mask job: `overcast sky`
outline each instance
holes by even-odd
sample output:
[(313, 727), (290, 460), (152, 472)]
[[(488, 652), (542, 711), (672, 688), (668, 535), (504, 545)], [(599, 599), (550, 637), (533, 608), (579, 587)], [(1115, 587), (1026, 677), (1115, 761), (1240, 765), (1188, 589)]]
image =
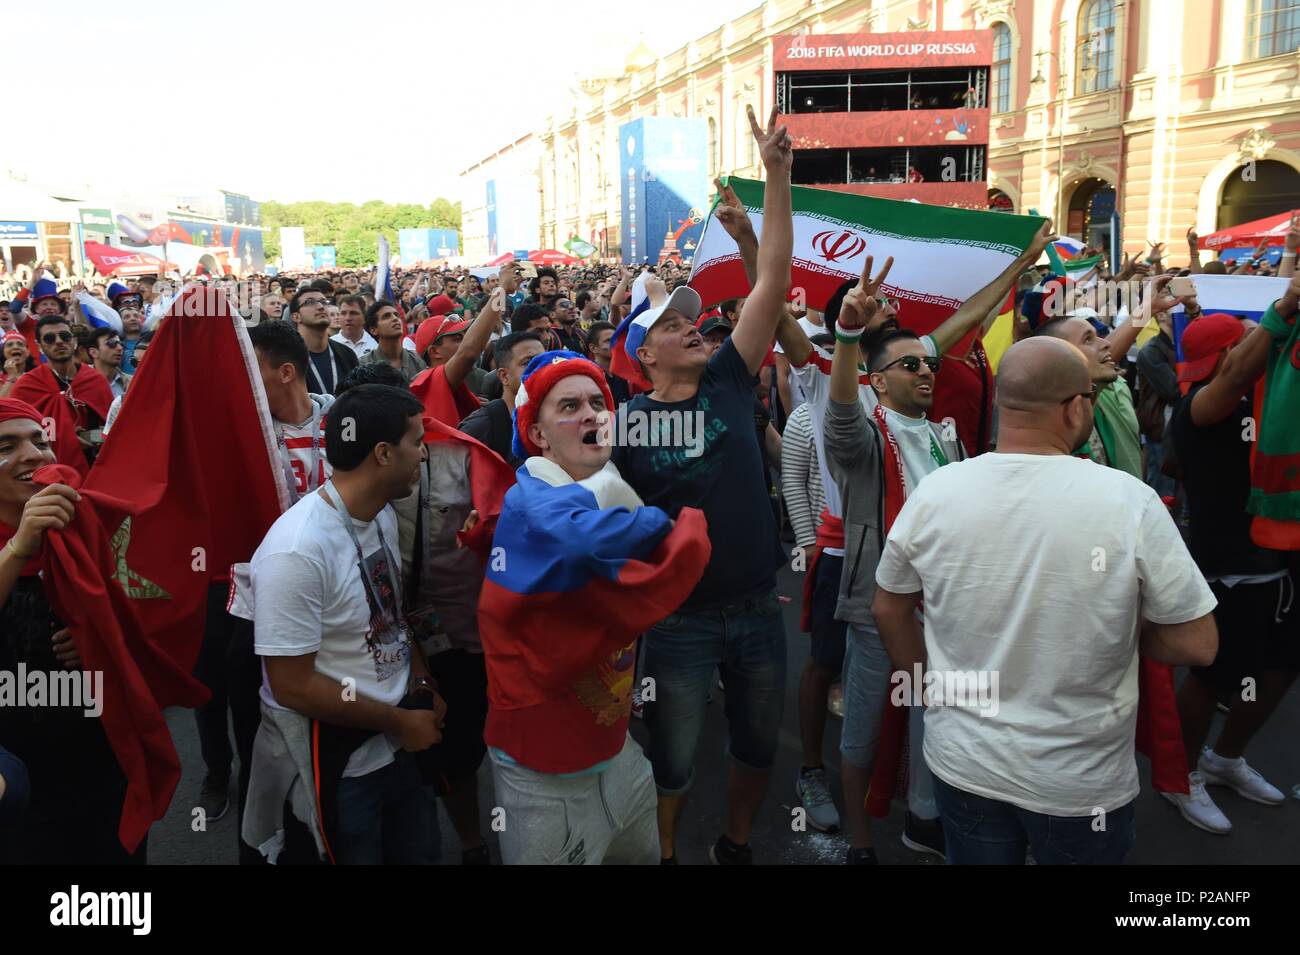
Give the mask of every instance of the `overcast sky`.
[[(0, 168), (21, 171), (33, 182), (88, 183), (109, 193), (199, 192), (222, 188), (265, 200), (391, 201), (426, 204), (439, 195), (455, 199), (459, 170), (533, 128), (549, 113), (557, 92), (610, 63), (618, 70), (640, 34), (654, 51), (665, 54), (759, 4), (759, 0), (714, 0), (665, 6), (614, 0), (445, 2), (420, 5), (392, 0), (320, 0), (309, 5), (244, 0), (193, 6), (147, 0), (106, 6), (101, 0), (66, 0), (21, 17), (21, 38), (6, 45), (6, 74), (11, 79), (10, 134), (0, 138)], [(39, 105), (17, 91), (40, 89)]]

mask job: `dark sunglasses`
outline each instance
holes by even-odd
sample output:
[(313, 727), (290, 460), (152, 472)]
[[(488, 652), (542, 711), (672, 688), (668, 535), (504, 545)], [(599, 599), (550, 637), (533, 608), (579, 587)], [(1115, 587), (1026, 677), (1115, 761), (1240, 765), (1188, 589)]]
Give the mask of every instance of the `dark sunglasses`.
[(70, 332), (51, 333), (44, 333), (41, 338), (41, 343), (48, 345), (53, 345), (57, 340), (65, 343), (73, 341), (74, 335)]
[(919, 373), (922, 361), (934, 375), (940, 370), (941, 358), (934, 356), (927, 356), (923, 357), (910, 355), (904, 356), (889, 363), (876, 371), (882, 373), (894, 365), (899, 365), (906, 371), (913, 374)]
[(1066, 405), (1078, 397), (1083, 397), (1087, 398), (1091, 401), (1095, 401), (1099, 391), (1098, 387), (1095, 383), (1088, 392), (1076, 393), (1069, 396), (1063, 399), (1059, 404)]

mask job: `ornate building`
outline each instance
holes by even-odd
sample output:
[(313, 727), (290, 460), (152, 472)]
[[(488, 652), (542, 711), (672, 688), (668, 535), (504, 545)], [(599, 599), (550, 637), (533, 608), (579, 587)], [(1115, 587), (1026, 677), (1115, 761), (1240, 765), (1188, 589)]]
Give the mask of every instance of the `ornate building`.
[[(1053, 215), (1060, 231), (1093, 239), (1118, 208), (1125, 251), (1141, 251), (1147, 241), (1166, 241), (1175, 262), (1183, 256), (1185, 230), (1194, 225), (1201, 234), (1300, 205), (1300, 0), (772, 0), (663, 57), (641, 45), (631, 52), (621, 75), (585, 79), (536, 132), (538, 247), (555, 247), (575, 233), (616, 255), (620, 224), (618, 127), (642, 116), (701, 117), (708, 121), (708, 172), (761, 175), (744, 112), (749, 103), (764, 115), (774, 101), (773, 36), (809, 34), (988, 29), (994, 38), (989, 91), (991, 118), (987, 168), (990, 206)], [(462, 201), (471, 218), (486, 202), (480, 183), (491, 171), (492, 156), (462, 174)], [(474, 259), (486, 251), (466, 231), (466, 254)]]

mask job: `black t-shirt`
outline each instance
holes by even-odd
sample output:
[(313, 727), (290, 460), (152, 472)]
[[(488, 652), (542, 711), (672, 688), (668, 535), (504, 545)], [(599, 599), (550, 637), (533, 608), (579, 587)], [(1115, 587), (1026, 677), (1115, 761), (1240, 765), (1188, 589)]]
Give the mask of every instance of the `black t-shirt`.
[(1169, 427), (1183, 478), (1190, 517), (1189, 549), (1202, 573), (1208, 577), (1267, 574), (1287, 567), (1286, 554), (1260, 547), (1249, 538), (1252, 515), (1245, 510), (1250, 488), (1250, 456), (1252, 444), (1242, 437), (1253, 413), (1250, 400), (1243, 399), (1236, 410), (1221, 421), (1206, 427), (1197, 427), (1191, 419), (1191, 402), (1202, 386), (1198, 386), (1180, 400), (1174, 410)]
[(775, 587), (775, 571), (784, 558), (767, 489), (761, 478), (762, 460), (755, 427), (753, 378), (730, 339), (711, 357), (694, 398), (669, 403), (654, 401), (644, 394), (633, 397), (626, 407), (626, 414), (653, 412), (700, 413), (703, 429), (703, 450), (696, 457), (687, 456), (689, 448), (615, 445), (613, 459), (621, 474), (647, 504), (660, 507), (675, 518), (684, 505), (701, 509), (707, 518), (713, 553), (700, 581), (683, 606), (687, 611), (721, 605), (758, 589)]
[(321, 353), (308, 352), (311, 366), (308, 371), (307, 379), (308, 389), (312, 393), (333, 395), (341, 376), (342, 369), (331, 348), (327, 346)]

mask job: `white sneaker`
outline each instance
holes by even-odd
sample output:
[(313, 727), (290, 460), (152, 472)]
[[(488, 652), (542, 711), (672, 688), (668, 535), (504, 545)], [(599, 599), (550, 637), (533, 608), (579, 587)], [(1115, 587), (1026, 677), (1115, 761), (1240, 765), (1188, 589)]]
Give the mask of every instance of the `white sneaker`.
[(1220, 756), (1207, 747), (1203, 751), (1197, 767), (1207, 783), (1230, 787), (1244, 798), (1266, 805), (1279, 805), (1285, 802), (1284, 794), (1265, 780), (1261, 775), (1247, 764), (1244, 758), (1228, 759)]
[(1159, 794), (1175, 805), (1186, 820), (1195, 826), (1211, 833), (1225, 835), (1231, 832), (1232, 824), (1212, 800), (1205, 789), (1205, 780), (1201, 772), (1195, 771), (1189, 774), (1190, 795), (1165, 792)]

